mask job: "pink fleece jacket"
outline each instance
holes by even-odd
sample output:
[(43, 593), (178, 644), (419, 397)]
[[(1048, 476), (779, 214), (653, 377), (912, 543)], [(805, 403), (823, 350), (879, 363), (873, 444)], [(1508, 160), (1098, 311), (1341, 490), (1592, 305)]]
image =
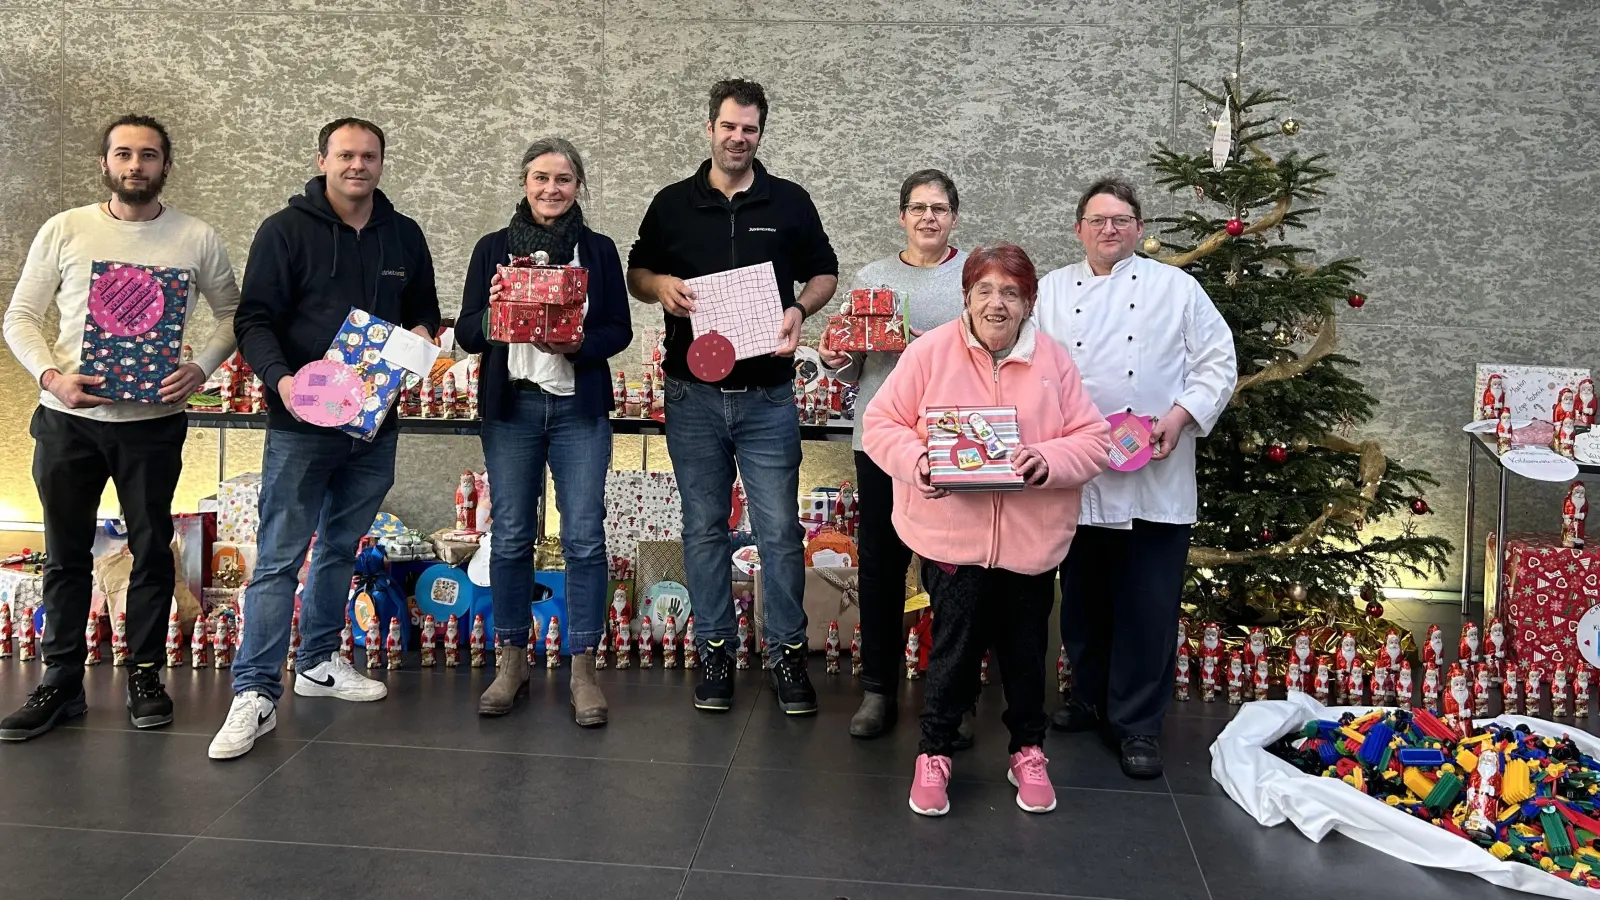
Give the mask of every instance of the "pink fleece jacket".
[[(1057, 567), (1066, 556), (1079, 516), (1081, 487), (1105, 468), (1110, 447), (1108, 427), (1083, 386), (1077, 369), (1066, 350), (1026, 321), (1010, 354), (998, 363), (972, 335), (963, 317), (935, 328), (911, 344), (866, 409), (863, 442), (869, 457), (895, 479), (893, 523), (902, 541), (925, 559), (952, 564), (1001, 568), (1024, 574), (1039, 574)], [(1022, 443), (1041, 453), (1050, 468), (1044, 485), (1015, 492), (957, 492), (936, 500), (925, 499), (913, 484), (920, 459), (926, 456), (925, 412), (932, 406), (1016, 406)]]

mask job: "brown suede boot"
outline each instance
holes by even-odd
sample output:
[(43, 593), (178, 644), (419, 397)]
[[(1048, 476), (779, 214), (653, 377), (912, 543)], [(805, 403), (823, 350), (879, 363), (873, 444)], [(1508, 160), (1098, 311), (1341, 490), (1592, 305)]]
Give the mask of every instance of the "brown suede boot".
[(595, 679), (595, 656), (592, 650), (573, 658), (570, 683), (571, 699), (577, 724), (583, 727), (596, 727), (606, 725), (608, 718), (608, 704)]
[(529, 668), (525, 654), (519, 647), (507, 646), (507, 652), (499, 654), (495, 679), (480, 698), (478, 711), (481, 716), (501, 716), (510, 712), (516, 699), (529, 691)]

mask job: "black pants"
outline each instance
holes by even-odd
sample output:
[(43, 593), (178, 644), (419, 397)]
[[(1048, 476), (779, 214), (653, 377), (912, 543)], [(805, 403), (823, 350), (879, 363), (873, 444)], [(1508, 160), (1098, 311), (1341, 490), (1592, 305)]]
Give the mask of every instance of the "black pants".
[(1177, 621), (1191, 526), (1135, 520), (1131, 531), (1080, 525), (1061, 570), (1063, 601), (1060, 631), (1073, 667), (1074, 695), (1103, 711), (1115, 737), (1158, 736), (1173, 693)]
[(127, 632), (130, 665), (163, 663), (165, 628), (175, 586), (171, 505), (182, 467), (182, 451), (188, 427), (182, 414), (135, 422), (105, 422), (39, 407), (29, 429), (36, 442), (33, 473), (42, 504), (48, 560), (44, 568), (42, 590), (47, 626), (41, 653), (46, 669), (42, 682), (71, 689), (81, 684), (87, 651), (84, 633), (91, 604), (93, 568), (92, 550), (97, 526), (97, 510), (108, 477), (116, 486), (133, 558), (126, 600)]
[(922, 569), (923, 586), (929, 591), (933, 611), (932, 640), (922, 711), (920, 753), (948, 756), (963, 713), (975, 705), (981, 684), (979, 675), (983, 653), (993, 646), (1007, 705), (1003, 720), (1011, 734), (1009, 753), (1043, 744), (1047, 723), (1044, 707), (1048, 620), (1054, 601), (1054, 569), (1035, 576), (975, 566), (958, 566), (952, 575), (936, 563), (924, 562)]
[(906, 633), (902, 630), (906, 576), (912, 553), (899, 538), (892, 524), (893, 500), (893, 479), (862, 451), (855, 451), (860, 520), (856, 537), (860, 556), (858, 580), (862, 653), (862, 685), (866, 691), (894, 696), (898, 693)]

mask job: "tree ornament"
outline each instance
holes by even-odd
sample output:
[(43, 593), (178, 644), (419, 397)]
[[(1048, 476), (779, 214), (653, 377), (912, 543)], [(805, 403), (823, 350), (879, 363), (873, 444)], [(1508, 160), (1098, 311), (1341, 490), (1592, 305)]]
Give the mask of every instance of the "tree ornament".
[(1290, 449), (1297, 453), (1304, 453), (1309, 449), (1310, 443), (1306, 437), (1302, 436), (1296, 436), (1291, 440)]
[(1287, 136), (1295, 136), (1300, 132), (1301, 124), (1297, 119), (1291, 117), (1283, 120), (1280, 124), (1280, 129), (1283, 134)]
[(1228, 220), (1225, 225), (1225, 230), (1227, 234), (1234, 237), (1237, 237), (1244, 233), (1245, 227), (1244, 222), (1239, 218), (1235, 217)]
[(1160, 240), (1153, 235), (1148, 235), (1143, 238), (1140, 247), (1141, 252), (1147, 256), (1153, 256), (1161, 250), (1162, 244)]
[(1274, 531), (1269, 527), (1264, 527), (1260, 533), (1260, 539), (1264, 542), (1271, 542), (1274, 538)]
[(1369, 604), (1377, 601), (1377, 589), (1375, 585), (1367, 584), (1360, 588), (1359, 594), (1362, 601)]
[(1293, 336), (1290, 330), (1284, 325), (1279, 325), (1275, 331), (1271, 334), (1271, 339), (1274, 344), (1280, 347), (1289, 347), (1293, 342)]
[(1367, 298), (1363, 294), (1357, 293), (1352, 293), (1347, 299), (1349, 306), (1353, 308), (1361, 308), (1365, 303)]
[(1425, 515), (1430, 513), (1431, 509), (1423, 497), (1415, 497), (1410, 500), (1410, 508), (1415, 515)]
[(1376, 620), (1380, 619), (1384, 616), (1385, 610), (1383, 605), (1380, 602), (1374, 601), (1366, 605), (1366, 612), (1370, 619)]
[(1197, 201), (1203, 201), (1206, 195), (1204, 187), (1201, 185), (1195, 185), (1194, 188), (1195, 197)]
[(1306, 588), (1303, 584), (1295, 583), (1289, 587), (1288, 594), (1289, 598), (1297, 603), (1303, 603), (1307, 600), (1308, 593)]
[(1274, 440), (1269, 448), (1267, 452), (1268, 459), (1274, 463), (1281, 464), (1285, 462), (1288, 458), (1288, 448), (1280, 441)]
[(1261, 448), (1261, 436), (1253, 432), (1241, 438), (1239, 445), (1240, 452), (1249, 455), (1253, 455), (1259, 452)]

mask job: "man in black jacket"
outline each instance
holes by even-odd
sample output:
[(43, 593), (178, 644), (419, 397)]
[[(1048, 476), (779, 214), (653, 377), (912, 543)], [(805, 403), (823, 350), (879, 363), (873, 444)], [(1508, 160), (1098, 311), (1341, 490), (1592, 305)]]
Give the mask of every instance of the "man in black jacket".
[(385, 697), (386, 685), (358, 674), (337, 653), (356, 549), (393, 482), (398, 420), (390, 415), (371, 442), (299, 420), (284, 401), (301, 366), (323, 357), (353, 307), (430, 339), (441, 322), (432, 259), (417, 222), (398, 213), (378, 187), (386, 142), (381, 128), (359, 119), (339, 119), (321, 129), (317, 162), (322, 174), (258, 229), (249, 255), (235, 327), (243, 357), (268, 387), (269, 427), (264, 450), (257, 539), (258, 561), (245, 596), (245, 632), (233, 669), (235, 697), (227, 719), (208, 750), (214, 760), (240, 756), (276, 724), (275, 706), (282, 693), (279, 671), (286, 656), (297, 581), (313, 532), (318, 537), (301, 609), (302, 644), (296, 662), (295, 694), (368, 702)]
[[(711, 86), (706, 131), (712, 155), (692, 177), (663, 188), (651, 202), (629, 257), (629, 291), (642, 302), (661, 304), (664, 309), (667, 443), (682, 497), (686, 573), (703, 647), (702, 679), (694, 694), (696, 707), (717, 712), (732, 708), (732, 663), (736, 628), (730, 585), (728, 523), (736, 466), (745, 486), (762, 564), (766, 638), (772, 653), (771, 676), (781, 709), (790, 715), (816, 712), (816, 694), (808, 678), (802, 530), (798, 522), (800, 438), (793, 398), (793, 353), (800, 341), (802, 322), (831, 299), (837, 286), (838, 262), (809, 195), (795, 183), (769, 175), (755, 158), (769, 110), (761, 85), (735, 78)], [(696, 300), (685, 279), (771, 261), (785, 312), (776, 352), (739, 361), (726, 378), (712, 385), (695, 378), (686, 363)], [(805, 283), (797, 298), (795, 282)]]

